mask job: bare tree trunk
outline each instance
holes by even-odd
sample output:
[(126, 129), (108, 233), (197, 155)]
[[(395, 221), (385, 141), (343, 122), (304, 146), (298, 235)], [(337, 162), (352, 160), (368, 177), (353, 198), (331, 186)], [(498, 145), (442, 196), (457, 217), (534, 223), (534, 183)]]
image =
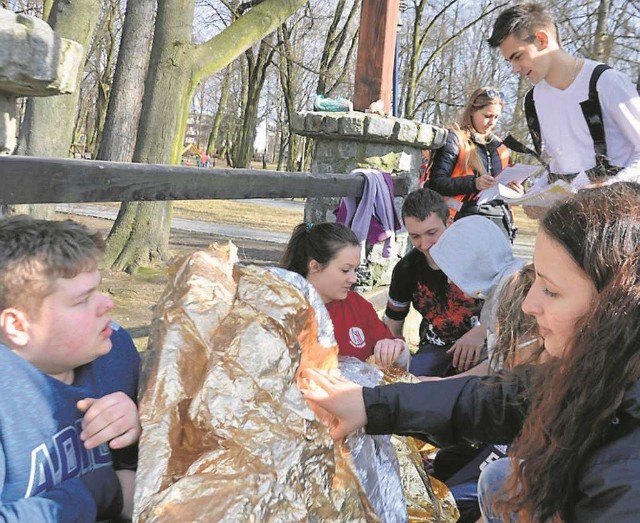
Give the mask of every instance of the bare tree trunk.
[(226, 109), (230, 89), (231, 67), (227, 67), (224, 74), (220, 91), (220, 95), (218, 103), (218, 108), (213, 123), (211, 132), (209, 136), (206, 150), (208, 155), (215, 160), (216, 144), (220, 127), (224, 113)]
[(609, 0), (600, 0), (597, 12), (597, 21), (593, 44), (593, 49), (591, 54), (591, 58), (596, 61), (605, 62), (608, 58), (607, 54), (608, 44), (607, 24), (608, 22), (611, 5)]
[[(192, 30), (195, 7), (195, 0), (164, 0), (159, 2), (149, 68), (146, 82), (139, 127), (133, 160), (146, 163), (175, 164), (179, 163), (191, 98), (200, 82), (219, 71), (252, 45), (274, 31), (282, 22), (303, 4), (305, 0), (266, 0), (254, 6), (220, 33), (203, 44), (195, 45), (192, 41)], [(136, 211), (136, 218), (125, 246), (115, 257), (114, 267), (132, 272), (140, 265), (154, 259), (167, 257), (171, 216), (171, 204), (166, 202), (139, 202)]]
[(93, 131), (87, 141), (87, 147), (93, 154), (94, 158), (97, 153), (97, 149), (103, 132), (111, 91), (114, 69), (116, 63), (117, 53), (116, 33), (115, 24), (118, 7), (117, 3), (112, 1), (110, 8), (106, 17), (105, 29), (106, 51), (106, 59), (104, 68), (98, 78), (98, 96)]
[[(63, 158), (68, 157), (72, 140), (79, 95), (79, 86), (84, 71), (80, 67), (76, 81), (76, 89), (70, 94), (42, 98), (34, 97), (29, 99), (22, 127), (17, 151), (19, 155)], [(49, 18), (49, 23), (60, 36), (80, 43), (83, 47), (83, 58), (81, 64), (85, 62), (88, 50), (91, 44), (100, 12), (101, 4), (100, 0), (78, 0), (71, 2), (64, 0), (57, 0), (53, 5)], [(55, 211), (55, 206), (48, 204), (14, 206), (6, 211), (11, 212), (28, 213), (41, 218), (51, 218)]]
[[(188, 110), (189, 95), (193, 93), (195, 86), (190, 84), (191, 71), (187, 57), (193, 46), (191, 42), (192, 23), (195, 4), (194, 0), (179, 0), (159, 3), (150, 61), (146, 82), (139, 127), (133, 157), (134, 161), (146, 163), (175, 163), (179, 156), (179, 151), (175, 151), (175, 132), (183, 137), (186, 121), (180, 122), (180, 115)], [(128, 216), (122, 216), (119, 223), (114, 224), (109, 259), (112, 269), (134, 272), (140, 265), (168, 257), (168, 242), (171, 204), (167, 202), (138, 202), (135, 206), (135, 216), (133, 220)], [(115, 241), (116, 236), (127, 241)]]
[[(287, 141), (284, 137), (282, 132), (281, 137), (279, 142), (278, 149), (277, 163), (276, 170), (281, 171), (284, 166), (284, 160), (285, 152), (287, 148)], [(295, 164), (293, 160), (289, 156), (287, 159), (287, 171), (292, 172)], [(293, 136), (289, 133), (289, 139)]]
[(294, 66), (293, 49), (290, 38), (291, 34), (289, 29), (284, 23), (279, 32), (279, 46), (281, 50), (279, 62), (279, 69), (280, 82), (283, 94), (287, 126), (286, 131), (288, 140), (284, 140), (283, 131), (279, 149), (278, 166), (279, 171), (282, 167), (282, 157), (284, 150), (285, 143), (288, 141), (287, 171), (292, 172), (296, 169), (296, 160), (299, 149), (300, 137), (292, 132), (292, 121), (295, 111), (295, 93), (298, 88), (298, 80)]
[[(426, 2), (426, 0), (421, 0), (415, 4), (415, 11), (411, 38), (412, 42), (411, 47), (408, 67), (407, 68), (407, 77), (405, 103), (403, 114), (405, 118), (410, 118), (410, 114), (414, 111), (416, 103), (416, 94), (418, 87), (418, 66), (419, 60), (428, 30), (421, 36), (422, 18)], [(434, 17), (435, 21), (442, 13), (442, 11)]]
[[(338, 0), (333, 16), (331, 24), (327, 32), (321, 57), (319, 67), (317, 90), (316, 92), (327, 96), (331, 94), (344, 78), (348, 70), (347, 66), (353, 56), (356, 46), (358, 40), (357, 35), (357, 29), (351, 39), (350, 46), (346, 55), (344, 64), (339, 64), (338, 60), (340, 56), (341, 50), (350, 35), (350, 26), (357, 13), (360, 2), (354, 1), (348, 14), (344, 20), (345, 0)], [(340, 28), (340, 22), (344, 19), (342, 26)], [(333, 82), (328, 81), (333, 77)]]
[(103, 131), (96, 157), (103, 160), (128, 162), (132, 160), (135, 147), (135, 137), (137, 133), (144, 91), (144, 80), (147, 73), (156, 4), (156, 0), (138, 0), (128, 3), (124, 22), (119, 54), (117, 63)]
[[(144, 90), (144, 82), (148, 66), (151, 42), (153, 34), (156, 0), (137, 0), (127, 4), (119, 55), (107, 111), (104, 128), (97, 154), (97, 159), (127, 162), (132, 161), (138, 127)], [(117, 266), (116, 262), (130, 239), (137, 215), (138, 202), (123, 202), (117, 217), (107, 239), (107, 247), (103, 264), (107, 269), (121, 269), (127, 266)]]
[(312, 153), (314, 146), (314, 142), (313, 138), (306, 137), (304, 141), (304, 147), (298, 163), (298, 172), (304, 172), (308, 171), (310, 166)]
[(195, 90), (200, 93), (197, 99), (194, 95), (194, 105), (197, 100), (198, 104), (196, 108), (193, 104), (193, 114), (196, 115), (194, 120), (195, 134), (195, 144), (198, 150), (201, 151), (203, 147), (204, 136), (202, 131), (205, 106), (205, 84), (201, 83)]
[(245, 106), (243, 110), (242, 126), (240, 132), (240, 138), (234, 147), (234, 167), (242, 168), (249, 166), (252, 158), (256, 131), (258, 106), (267, 71), (274, 55), (273, 38), (269, 38), (262, 41), (259, 48), (258, 54), (255, 58), (251, 49), (247, 50), (245, 54), (247, 58), (248, 70), (247, 97)]

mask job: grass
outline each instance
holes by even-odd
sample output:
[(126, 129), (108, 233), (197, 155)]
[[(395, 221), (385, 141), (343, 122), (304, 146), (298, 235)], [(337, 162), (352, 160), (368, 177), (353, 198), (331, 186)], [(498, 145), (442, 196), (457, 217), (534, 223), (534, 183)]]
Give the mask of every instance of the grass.
[[(304, 220), (304, 213), (301, 206), (300, 211), (281, 208), (277, 209), (236, 200), (175, 200), (173, 204), (173, 217), (215, 223), (287, 233), (292, 231), (293, 227)], [(120, 203), (114, 202), (90, 204), (95, 207), (119, 207)]]
[(518, 234), (522, 234), (524, 236), (531, 236), (535, 237), (538, 229), (539, 222), (536, 220), (532, 220), (527, 217), (520, 206), (512, 207), (514, 216), (514, 220), (518, 229)]
[[(302, 208), (298, 211), (280, 208), (276, 210), (267, 209), (261, 206), (236, 200), (187, 200), (174, 202), (174, 217), (235, 225), (281, 232), (289, 232), (304, 219)], [(534, 237), (538, 228), (538, 221), (529, 219), (522, 211), (522, 207), (513, 207), (514, 219), (518, 228), (518, 234), (527, 237)]]
[[(134, 275), (103, 271), (103, 290), (113, 298), (115, 305), (111, 316), (129, 330), (139, 351), (144, 351), (147, 347), (147, 340), (153, 309), (168, 281), (166, 265), (159, 263), (152, 266), (140, 267)], [(294, 210), (257, 205), (234, 200), (191, 200), (191, 201), (174, 201), (173, 212), (174, 217), (287, 233), (291, 232), (294, 227), (303, 220), (303, 210)], [(97, 228), (97, 219), (77, 216), (76, 218), (93, 228)], [(171, 249), (174, 255), (198, 248), (179, 247), (173, 244)], [(97, 206), (118, 207), (118, 203), (91, 204)], [(275, 246), (279, 250), (282, 246)]]

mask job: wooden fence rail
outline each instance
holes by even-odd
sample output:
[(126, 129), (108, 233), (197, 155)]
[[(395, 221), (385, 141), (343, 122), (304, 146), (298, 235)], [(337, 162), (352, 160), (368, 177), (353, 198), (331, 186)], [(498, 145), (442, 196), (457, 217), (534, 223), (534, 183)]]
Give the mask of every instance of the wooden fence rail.
[[(246, 169), (214, 169), (166, 165), (16, 156), (0, 156), (0, 204), (106, 202), (217, 199), (320, 197), (360, 196), (363, 192), (364, 177), (345, 174), (322, 174), (300, 173)], [(409, 175), (393, 176), (395, 195), (406, 195), (413, 184)]]

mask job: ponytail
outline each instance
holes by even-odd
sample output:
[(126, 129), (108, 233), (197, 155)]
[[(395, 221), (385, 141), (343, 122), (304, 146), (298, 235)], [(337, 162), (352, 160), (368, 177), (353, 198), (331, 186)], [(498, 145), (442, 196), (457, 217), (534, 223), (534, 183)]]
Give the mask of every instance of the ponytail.
[(290, 239), (279, 261), (279, 266), (283, 268), (307, 277), (310, 261), (315, 260), (323, 267), (336, 257), (337, 253), (346, 246), (360, 246), (360, 242), (354, 232), (343, 224), (325, 222), (316, 224), (306, 223), (300, 223), (294, 229)]

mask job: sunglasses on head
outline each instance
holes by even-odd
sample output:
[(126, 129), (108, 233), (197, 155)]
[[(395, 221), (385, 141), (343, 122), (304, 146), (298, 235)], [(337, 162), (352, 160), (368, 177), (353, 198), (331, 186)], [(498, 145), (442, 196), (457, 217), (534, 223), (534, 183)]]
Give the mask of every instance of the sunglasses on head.
[(505, 96), (503, 92), (495, 89), (490, 88), (485, 90), (481, 93), (479, 94), (485, 94), (488, 98), (495, 99), (493, 98), (498, 98), (503, 101), (505, 101)]

